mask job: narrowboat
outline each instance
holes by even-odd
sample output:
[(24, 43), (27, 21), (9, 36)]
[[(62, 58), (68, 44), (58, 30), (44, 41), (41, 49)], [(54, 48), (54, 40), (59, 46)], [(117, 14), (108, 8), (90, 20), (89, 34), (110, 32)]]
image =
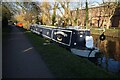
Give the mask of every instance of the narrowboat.
[(95, 54), (100, 51), (99, 50), (99, 49), (94, 46), (94, 43), (93, 38), (90, 33), (90, 29), (81, 29), (65, 28), (56, 27), (54, 28), (50, 28), (48, 25), (47, 27), (44, 25), (33, 24), (30, 26), (30, 30), (34, 33), (39, 34), (37, 35), (41, 35), (46, 38), (51, 39), (51, 40), (63, 45), (70, 48), (71, 52), (74, 54), (84, 57), (95, 57)]

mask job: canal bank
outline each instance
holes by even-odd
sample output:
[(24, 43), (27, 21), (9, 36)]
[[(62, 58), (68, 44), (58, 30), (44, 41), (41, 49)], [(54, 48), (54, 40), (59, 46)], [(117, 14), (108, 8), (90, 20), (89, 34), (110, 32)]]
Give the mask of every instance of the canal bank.
[[(105, 29), (105, 35), (109, 37), (118, 38), (120, 39), (120, 35), (119, 37), (120, 33), (120, 29)], [(91, 30), (91, 34), (98, 35), (100, 35), (102, 33), (102, 29), (98, 28), (92, 28)]]

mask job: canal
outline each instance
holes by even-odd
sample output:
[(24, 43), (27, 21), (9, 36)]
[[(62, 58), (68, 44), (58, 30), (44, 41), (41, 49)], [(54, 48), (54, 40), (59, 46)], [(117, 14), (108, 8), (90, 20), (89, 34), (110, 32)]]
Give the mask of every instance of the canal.
[(94, 39), (94, 44), (96, 44), (96, 40), (98, 42), (96, 46), (100, 49), (100, 53), (98, 54), (96, 55), (98, 55), (97, 58), (91, 59), (90, 60), (96, 64), (96, 65), (101, 67), (107, 71), (111, 73), (114, 73), (120, 75), (120, 39), (119, 38), (105, 37), (107, 38), (103, 41), (99, 41), (96, 39), (99, 39), (99, 36), (95, 35), (92, 35)]

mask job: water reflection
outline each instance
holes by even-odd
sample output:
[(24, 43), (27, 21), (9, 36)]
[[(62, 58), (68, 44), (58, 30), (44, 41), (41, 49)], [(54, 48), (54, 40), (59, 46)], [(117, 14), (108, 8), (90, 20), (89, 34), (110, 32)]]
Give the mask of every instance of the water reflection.
[(120, 73), (120, 62), (118, 61), (113, 60), (115, 59), (109, 58), (107, 59), (104, 55), (102, 58), (98, 58), (98, 65), (104, 68), (108, 71), (116, 73)]
[[(97, 47), (101, 50), (100, 51), (102, 54), (101, 58), (100, 55), (97, 59), (97, 65), (101, 66), (102, 67), (108, 71), (118, 73), (120, 73), (120, 39), (116, 38), (107, 37), (106, 40), (102, 41), (99, 41), (98, 45), (97, 43)], [(95, 44), (96, 43), (96, 39), (97, 40), (99, 36), (93, 35), (94, 39)]]

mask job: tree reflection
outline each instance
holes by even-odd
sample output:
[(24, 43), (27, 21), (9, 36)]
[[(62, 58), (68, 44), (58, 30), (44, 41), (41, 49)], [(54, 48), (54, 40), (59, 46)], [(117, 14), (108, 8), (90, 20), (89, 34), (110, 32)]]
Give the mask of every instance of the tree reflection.
[[(112, 72), (119, 73), (120, 69), (119, 65), (120, 67), (120, 40), (117, 38), (107, 37), (106, 40), (102, 41), (99, 41), (97, 47), (99, 48), (102, 55), (103, 56), (100, 56), (98, 57), (98, 61), (97, 65), (102, 67), (106, 70)], [(96, 42), (96, 41), (98, 37), (99, 36), (93, 35), (95, 44)]]

